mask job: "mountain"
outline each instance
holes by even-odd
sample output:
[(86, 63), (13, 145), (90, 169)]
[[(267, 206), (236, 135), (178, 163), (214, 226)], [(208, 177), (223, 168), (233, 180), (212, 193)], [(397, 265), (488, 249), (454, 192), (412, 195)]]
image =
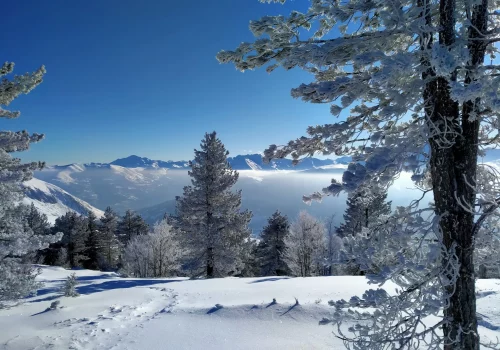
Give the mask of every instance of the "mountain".
[[(234, 170), (308, 170), (338, 164), (348, 164), (352, 157), (341, 157), (334, 160), (330, 159), (307, 158), (303, 159), (300, 163), (294, 166), (291, 159), (281, 159), (273, 160), (268, 164), (264, 163), (260, 154), (246, 154), (228, 158), (229, 163)], [(189, 169), (189, 161), (170, 161), (154, 160), (136, 155), (132, 155), (125, 158), (117, 159), (109, 163), (100, 163), (72, 164), (64, 166), (59, 166), (51, 167), (60, 169), (71, 168), (78, 171), (82, 168), (109, 168), (112, 166), (117, 166), (125, 168), (174, 169)]]
[[(50, 166), (41, 171), (35, 172), (36, 178), (57, 186), (64, 190), (98, 208), (103, 208), (110, 206), (121, 213), (128, 209), (136, 210), (153, 206), (174, 198), (182, 193), (182, 188), (190, 183), (187, 173), (189, 166), (189, 161), (169, 161), (155, 160), (135, 155), (129, 157), (117, 159), (109, 163), (95, 163), (59, 165)], [(290, 159), (283, 159), (275, 160), (268, 164), (264, 164), (260, 154), (251, 154), (232, 157), (227, 160), (234, 169), (240, 171), (240, 178), (244, 173), (256, 181), (261, 181), (263, 173), (277, 173), (281, 171), (320, 172), (327, 172), (338, 171), (339, 167), (344, 168), (351, 158), (342, 158), (335, 160), (311, 158), (307, 158), (294, 167)]]
[(40, 212), (46, 214), (49, 222), (54, 223), (56, 218), (63, 215), (69, 211), (73, 211), (83, 215), (87, 215), (88, 211), (92, 211), (98, 218), (102, 216), (104, 212), (92, 206), (86, 202), (72, 195), (60, 188), (54, 185), (38, 179), (34, 178), (23, 184), (25, 190), (26, 196), (23, 200), (24, 204), (29, 204), (33, 203)]
[(131, 168), (146, 167), (157, 168), (178, 169), (182, 169), (189, 168), (189, 162), (185, 161), (170, 161), (152, 160), (148, 158), (132, 155), (125, 158), (118, 159), (108, 164), (115, 165), (127, 168)]

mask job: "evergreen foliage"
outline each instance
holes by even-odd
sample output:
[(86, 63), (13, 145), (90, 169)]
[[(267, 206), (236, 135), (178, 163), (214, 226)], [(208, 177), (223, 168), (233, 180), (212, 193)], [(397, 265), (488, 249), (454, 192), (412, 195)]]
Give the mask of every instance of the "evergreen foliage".
[(288, 275), (290, 271), (284, 259), (285, 248), (285, 239), (289, 233), (290, 227), (287, 217), (283, 215), (277, 210), (269, 219), (260, 236), (260, 242), (258, 246), (258, 253), (261, 270), (261, 275), (266, 276), (281, 276)]
[[(11, 157), (11, 153), (29, 150), (30, 144), (42, 140), (44, 136), (39, 134), (29, 134), (25, 131), (16, 132), (8, 131), (0, 131), (0, 307), (16, 301), (35, 292), (38, 284), (35, 280), (38, 271), (31, 267), (25, 259), (27, 255), (47, 247), (49, 243), (52, 243), (60, 239), (60, 235), (52, 235), (38, 234), (39, 230), (35, 233), (22, 215), (24, 207), (20, 203), (24, 195), (22, 187), (23, 182), (31, 179), (33, 171), (43, 168), (44, 164), (39, 162), (22, 164), (20, 159)], [(2, 108), (7, 106), (17, 97), (21, 94), (27, 94), (41, 82), (45, 71), (43, 66), (36, 71), (19, 76), (14, 76), (10, 81), (5, 76), (13, 72), (14, 64), (7, 62), (0, 66), (0, 77), (4, 78), (0, 82), (0, 118), (12, 119), (19, 117), (20, 113), (16, 111), (12, 111)]]
[(64, 296), (69, 297), (75, 297), (79, 296), (79, 294), (76, 290), (76, 286), (78, 285), (78, 281), (75, 273), (73, 273), (69, 276), (68, 276), (66, 280), (63, 288)]
[(119, 218), (117, 214), (113, 211), (111, 207), (107, 207), (104, 213), (104, 215), (100, 220), (99, 230), (101, 237), (101, 255), (104, 257), (105, 263), (104, 269), (113, 269), (117, 265), (120, 252), (120, 243), (117, 236), (118, 222)]
[(184, 187), (183, 196), (177, 199), (177, 224), (182, 233), (182, 242), (187, 251), (186, 262), (186, 268), (190, 270), (192, 275), (202, 275), (209, 278), (237, 274), (242, 267), (241, 263), (243, 242), (249, 238), (250, 232), (248, 226), (252, 216), (251, 212), (247, 211), (240, 212), (241, 202), (241, 191), (232, 192), (231, 189), (238, 179), (238, 173), (231, 168), (227, 161), (228, 152), (222, 143), (217, 137), (216, 132), (206, 134), (200, 146), (202, 150), (195, 150), (194, 161), (190, 163), (191, 167), (190, 175), (192, 185)]

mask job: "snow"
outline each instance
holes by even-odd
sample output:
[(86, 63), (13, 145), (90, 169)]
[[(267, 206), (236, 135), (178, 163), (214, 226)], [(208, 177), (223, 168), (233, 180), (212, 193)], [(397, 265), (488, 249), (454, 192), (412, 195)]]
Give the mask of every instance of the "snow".
[[(327, 304), (328, 300), (348, 299), (354, 294), (360, 294), (368, 287), (364, 278), (351, 276), (295, 278), (280, 277), (244, 278), (231, 278), (204, 280), (190, 280), (183, 278), (149, 279), (121, 278), (113, 273), (84, 270), (69, 271), (59, 267), (42, 266), (42, 274), (37, 278), (46, 283), (39, 291), (38, 296), (27, 299), (24, 304), (5, 310), (0, 310), (0, 345), (4, 350), (37, 349), (215, 349), (344, 349), (343, 344), (334, 337), (332, 326), (318, 324), (323, 317), (328, 317), (333, 310)], [(479, 327), (482, 338), (500, 336), (500, 280), (478, 280), (478, 311), (482, 316)], [(62, 297), (59, 289), (67, 276), (74, 271), (80, 283), (77, 289), (81, 295), (76, 298)], [(60, 309), (45, 311), (54, 300), (61, 300)], [(299, 305), (295, 306), (295, 296), (299, 301)], [(274, 297), (278, 303), (271, 304)]]
[(252, 170), (262, 170), (262, 168), (257, 164), (250, 159), (246, 158), (245, 159), (246, 163), (251, 169)]
[(104, 213), (103, 211), (92, 206), (86, 202), (72, 195), (60, 188), (54, 185), (38, 179), (34, 178), (23, 184), (26, 192), (26, 196), (23, 200), (24, 204), (29, 204), (33, 203), (38, 210), (46, 215), (49, 222), (53, 224), (57, 218), (70, 211), (74, 211), (85, 216), (90, 209), (98, 218), (102, 217)]

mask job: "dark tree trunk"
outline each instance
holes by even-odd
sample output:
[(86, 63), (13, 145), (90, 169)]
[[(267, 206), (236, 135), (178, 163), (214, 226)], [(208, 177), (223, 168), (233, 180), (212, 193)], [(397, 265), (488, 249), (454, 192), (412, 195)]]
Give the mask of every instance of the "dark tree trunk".
[(207, 250), (207, 268), (206, 272), (207, 278), (213, 278), (214, 276), (214, 261), (213, 248), (209, 247)]
[[(445, 350), (479, 350), (479, 336), (477, 332), (477, 322), (473, 255), (474, 245), (473, 229), (475, 216), (458, 203), (457, 198), (467, 205), (474, 206), (476, 193), (474, 188), (467, 184), (475, 184), (476, 179), (479, 121), (469, 121), (469, 116), (474, 112), (478, 101), (463, 103), (461, 117), (459, 105), (451, 99), (448, 81), (442, 77), (427, 83), (424, 93), (425, 106), (427, 115), (436, 129), (430, 131), (441, 135), (432, 136), (429, 141), (431, 148), (430, 166), (437, 214), (441, 217), (440, 222), (443, 243), (448, 252), (455, 252), (458, 265), (458, 276), (454, 285), (445, 288), (445, 293), (450, 296), (448, 303), (444, 310), (445, 324), (443, 328)], [(455, 0), (440, 0), (440, 25), (439, 40), (442, 45), (449, 47), (453, 45), (455, 38), (455, 23), (454, 18)], [(487, 0), (483, 0), (483, 5), (474, 6), (472, 22), (479, 31), (486, 29), (486, 12)], [(477, 40), (471, 40), (469, 48), (473, 65), (481, 64), (484, 59), (484, 44)], [(451, 257), (445, 253), (442, 258), (443, 270), (450, 261)], [(424, 80), (434, 76), (431, 68), (423, 76)], [(444, 270), (444, 278), (452, 278), (453, 271)], [(469, 37), (476, 37), (481, 35), (473, 30), (469, 32)], [(465, 84), (471, 83), (472, 79), (467, 75)], [(451, 134), (444, 134), (445, 128)], [(446, 146), (442, 141), (449, 141)], [(458, 136), (448, 136), (454, 134)]]

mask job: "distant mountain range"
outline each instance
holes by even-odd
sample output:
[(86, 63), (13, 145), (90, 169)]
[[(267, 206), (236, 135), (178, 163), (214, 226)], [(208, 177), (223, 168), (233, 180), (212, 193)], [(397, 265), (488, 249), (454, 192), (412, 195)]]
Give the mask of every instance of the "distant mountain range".
[[(291, 159), (280, 159), (274, 160), (267, 164), (264, 163), (260, 154), (247, 154), (228, 158), (228, 162), (234, 170), (306, 170), (335, 165), (340, 164), (345, 165), (350, 162), (351, 157), (343, 157), (335, 159), (329, 159), (307, 158), (303, 159), (300, 163), (294, 166)], [(80, 171), (85, 168), (110, 168), (113, 166), (119, 166), (125, 168), (167, 169), (189, 169), (189, 161), (170, 161), (154, 160), (144, 157), (140, 157), (136, 155), (132, 155), (125, 158), (117, 159), (109, 163), (100, 163), (72, 164), (60, 166), (59, 165), (48, 167), (54, 169), (70, 169)]]
[[(127, 209), (137, 210), (150, 224), (160, 220), (166, 212), (171, 213), (175, 210), (175, 196), (181, 195), (183, 187), (190, 184), (190, 179), (187, 173), (189, 161), (162, 161), (136, 156), (131, 156), (106, 163), (71, 164), (60, 166), (51, 166), (34, 174), (36, 178), (25, 184), (28, 197), (24, 201), (32, 202), (43, 212), (48, 215), (50, 221), (70, 210), (83, 214), (93, 209), (97, 216), (103, 215), (101, 210), (109, 206), (122, 215)], [(252, 227), (256, 230), (263, 226), (267, 217), (277, 208), (292, 217), (299, 210), (306, 209), (315, 215), (326, 217), (332, 210), (341, 211), (345, 203), (342, 198), (332, 199), (334, 206), (322, 204), (305, 207), (301, 200), (302, 195), (321, 190), (333, 177), (340, 179), (351, 157), (338, 158), (334, 160), (328, 159), (307, 158), (294, 167), (289, 159), (274, 160), (269, 164), (264, 164), (259, 153), (232, 157), (228, 159), (233, 169), (240, 171), (240, 179), (234, 188), (243, 190), (243, 205), (254, 212)], [(478, 160), (500, 167), (500, 150), (489, 150)]]

